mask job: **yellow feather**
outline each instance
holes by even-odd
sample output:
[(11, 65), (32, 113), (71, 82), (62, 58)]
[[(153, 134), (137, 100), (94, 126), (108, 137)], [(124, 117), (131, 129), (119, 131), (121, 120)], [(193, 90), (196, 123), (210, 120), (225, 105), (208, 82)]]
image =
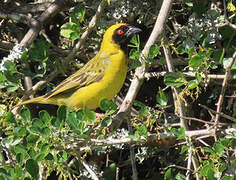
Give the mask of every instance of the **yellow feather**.
[(71, 109), (76, 110), (80, 109), (86, 106), (90, 109), (94, 109), (98, 107), (100, 100), (104, 98), (111, 99), (118, 93), (122, 86), (125, 80), (127, 71), (127, 58), (125, 52), (123, 51), (118, 43), (114, 42), (113, 35), (116, 30), (122, 26), (125, 26), (126, 24), (121, 23), (112, 26), (108, 28), (104, 35), (100, 50), (96, 56), (92, 59), (83, 67), (75, 73), (60, 83), (55, 89), (43, 96), (38, 97), (22, 102), (20, 105), (31, 103), (53, 104), (60, 105), (66, 105)]

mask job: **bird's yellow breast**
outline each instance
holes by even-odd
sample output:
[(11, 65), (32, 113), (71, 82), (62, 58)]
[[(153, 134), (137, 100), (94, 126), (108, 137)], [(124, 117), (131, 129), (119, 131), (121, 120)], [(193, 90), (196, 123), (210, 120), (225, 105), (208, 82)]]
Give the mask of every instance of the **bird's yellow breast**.
[[(104, 75), (102, 79), (99, 81), (91, 84), (83, 88), (78, 89), (69, 99), (68, 97), (68, 101), (67, 105), (71, 108), (75, 110), (77, 110), (86, 106), (90, 109), (94, 109), (100, 106), (99, 105), (100, 100), (104, 98), (111, 99), (119, 92), (125, 80), (127, 72), (127, 59), (125, 53), (121, 50), (114, 52), (105, 63), (107, 63), (106, 67), (104, 71)], [(102, 61), (106, 61), (106, 58), (105, 60)]]

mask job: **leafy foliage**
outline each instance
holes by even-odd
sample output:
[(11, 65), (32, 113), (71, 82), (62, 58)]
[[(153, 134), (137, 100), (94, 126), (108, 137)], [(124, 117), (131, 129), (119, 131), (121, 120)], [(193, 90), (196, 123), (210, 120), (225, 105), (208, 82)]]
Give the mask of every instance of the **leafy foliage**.
[[(226, 10), (221, 2), (201, 1), (183, 1), (174, 2), (162, 38), (150, 47), (149, 53), (145, 58), (141, 53), (153, 27), (160, 4), (154, 1), (114, 1), (107, 0), (108, 7), (96, 23), (97, 29), (91, 33), (74, 59), (64, 66), (64, 59), (81, 37), (97, 9), (99, 1), (74, 2), (54, 19), (44, 24), (37, 38), (17, 60), (2, 60), (0, 66), (0, 168), (0, 179), (38, 179), (43, 176), (48, 177), (56, 174), (54, 178), (66, 179), (71, 178), (91, 178), (91, 175), (82, 164), (82, 160), (102, 179), (106, 180), (118, 178), (119, 179), (132, 177), (130, 159), (130, 146), (134, 148), (139, 179), (194, 179), (197, 175), (201, 178), (208, 179), (233, 180), (235, 168), (236, 126), (231, 122), (236, 118), (235, 85), (235, 77), (231, 76), (224, 86), (222, 84), (226, 69), (232, 61), (235, 50), (235, 0), (226, 1)], [(120, 128), (113, 132), (109, 128), (117, 114), (119, 107), (112, 101), (103, 98), (100, 103), (100, 110), (92, 111), (86, 107), (76, 112), (70, 110), (64, 105), (55, 110), (51, 104), (43, 107), (35, 105), (20, 110), (16, 117), (11, 111), (25, 93), (24, 84), (28, 79), (32, 80), (33, 85), (41, 81), (50, 80), (46, 85), (35, 88), (36, 97), (49, 91), (65, 78), (58, 74), (69, 74), (75, 71), (88, 60), (96, 54), (103, 34), (108, 26), (121, 21), (138, 25), (143, 29), (143, 33), (132, 38), (129, 44), (129, 67), (128, 78), (119, 96), (123, 98), (128, 90), (127, 85), (134, 69), (142, 65), (146, 67), (151, 75), (149, 79), (145, 79), (131, 110), (131, 116), (125, 114), (125, 119), (129, 120), (130, 132), (125, 121), (121, 124)], [(6, 57), (13, 44), (19, 43), (27, 32), (23, 21), (19, 19), (7, 20), (13, 16), (1, 17), (6, 12), (1, 12), (0, 45), (0, 57)], [(178, 122), (186, 118), (180, 116), (178, 102), (173, 96), (172, 88), (178, 88), (180, 99), (183, 103), (189, 129), (187, 132)], [(199, 135), (189, 138), (189, 131), (197, 132), (206, 129), (216, 128), (215, 138)], [(229, 116), (220, 116), (220, 120), (216, 123), (214, 110), (217, 109), (219, 97), (223, 87), (225, 92), (220, 113)], [(164, 47), (170, 50), (171, 61), (176, 71), (168, 74), (166, 67)], [(41, 10), (35, 12), (28, 9), (27, 13), (21, 11), (22, 3), (16, 8), (16, 16), (18, 11), (26, 15), (31, 14), (34, 19), (41, 15)], [(187, 175), (187, 162), (194, 159), (198, 162), (199, 167), (191, 169)], [(1, 6), (11, 16), (13, 12), (8, 3), (4, 1)], [(236, 61), (231, 68), (231, 75), (235, 75)], [(51, 80), (51, 72), (57, 72), (55, 79)], [(211, 109), (203, 109), (198, 105), (202, 104)], [(165, 72), (163, 77), (152, 75)], [(8, 46), (3, 46), (6, 41)]]

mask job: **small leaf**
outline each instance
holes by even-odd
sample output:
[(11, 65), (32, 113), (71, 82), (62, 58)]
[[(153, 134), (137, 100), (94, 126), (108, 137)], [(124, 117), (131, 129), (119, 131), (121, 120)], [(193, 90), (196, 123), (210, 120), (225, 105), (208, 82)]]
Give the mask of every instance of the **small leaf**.
[(77, 112), (73, 112), (69, 113), (69, 114), (66, 122), (72, 130), (74, 130), (78, 129), (78, 123), (79, 125), (78, 119), (76, 113)]
[(189, 65), (190, 66), (194, 68), (195, 68), (199, 67), (202, 63), (203, 61), (203, 57), (197, 54), (195, 55), (194, 55), (190, 58)]
[(26, 161), (26, 165), (25, 167), (27, 172), (29, 172), (29, 174), (34, 178), (32, 179), (37, 179), (39, 174), (39, 168), (38, 164), (35, 160), (31, 159), (30, 159)]
[(165, 94), (159, 86), (159, 91), (156, 98), (157, 102), (158, 103), (159, 103), (162, 108), (166, 107), (168, 100), (167, 96)]
[(164, 82), (167, 86), (176, 87), (180, 87), (186, 83), (186, 81), (183, 75), (181, 74), (176, 74), (178, 75), (174, 74), (169, 74), (171, 75), (166, 75), (164, 78)]
[(96, 113), (90, 110), (85, 106), (83, 110), (84, 114), (84, 115), (83, 119), (87, 122), (89, 123), (93, 123), (96, 118)]
[[(233, 58), (231, 57), (229, 58), (224, 58), (223, 62), (223, 66), (225, 70), (233, 60)], [(236, 61), (235, 61), (231, 68), (231, 70), (232, 70), (236, 69)]]
[(110, 115), (114, 113), (117, 109), (117, 105), (112, 101), (105, 98), (101, 100), (99, 106), (100, 104), (100, 109), (106, 112), (107, 115)]
[(30, 120), (30, 112), (28, 108), (23, 108), (22, 110), (21, 108), (20, 115), (25, 122), (29, 122)]
[(51, 118), (47, 111), (44, 110), (39, 112), (39, 117), (43, 122), (44, 124), (48, 125), (50, 122)]
[(27, 143), (30, 145), (35, 144), (39, 138), (39, 136), (33, 134), (29, 134), (26, 138)]
[(182, 174), (178, 173), (175, 177), (175, 180), (186, 180), (186, 176)]
[(107, 127), (111, 124), (112, 120), (110, 117), (107, 117), (103, 119), (101, 125), (103, 127)]
[(174, 177), (172, 173), (172, 169), (170, 168), (169, 167), (167, 171), (166, 171), (164, 176), (166, 180), (173, 180), (174, 178)]
[(218, 143), (215, 143), (214, 147), (213, 147), (216, 153), (217, 152), (221, 157), (223, 155), (225, 151), (224, 152), (225, 148), (222, 144)]
[(148, 54), (150, 59), (154, 59), (159, 53), (160, 56), (160, 47), (155, 44), (151, 46), (149, 50), (149, 54)]
[(71, 14), (72, 20), (74, 23), (77, 23), (79, 19), (79, 22), (83, 22), (84, 21), (85, 11), (85, 6), (83, 5), (78, 6), (80, 7), (76, 7), (72, 15)]
[(64, 123), (68, 117), (69, 111), (67, 106), (60, 106), (57, 111), (57, 117), (58, 119), (60, 124)]
[(195, 88), (200, 84), (195, 80), (191, 80), (188, 84), (188, 89), (190, 90)]
[(182, 154), (187, 151), (188, 151), (189, 147), (185, 145), (184, 144), (181, 148), (181, 150), (180, 154)]
[(16, 121), (15, 117), (11, 111), (9, 111), (8, 113), (7, 111), (6, 120), (6, 121), (12, 123), (16, 123)]
[(185, 138), (185, 131), (183, 127), (178, 129), (174, 128), (171, 128), (170, 130), (177, 138), (177, 140), (180, 140)]

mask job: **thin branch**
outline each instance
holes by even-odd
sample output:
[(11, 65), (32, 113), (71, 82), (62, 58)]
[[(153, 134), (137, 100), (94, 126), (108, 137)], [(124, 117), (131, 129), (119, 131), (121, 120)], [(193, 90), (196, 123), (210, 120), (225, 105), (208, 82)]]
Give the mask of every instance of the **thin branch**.
[(192, 153), (193, 149), (191, 145), (190, 146), (188, 150), (188, 158), (187, 167), (186, 176), (186, 180), (189, 180), (190, 178), (191, 173), (190, 173), (192, 161)]
[[(179, 118), (184, 118), (182, 119), (197, 121), (205, 124), (209, 124), (213, 125), (216, 123), (207, 121), (192, 117), (179, 116), (177, 115)], [(222, 126), (228, 126), (233, 124), (225, 123), (217, 123)]]
[(227, 66), (225, 74), (225, 77), (222, 84), (221, 94), (220, 94), (217, 104), (217, 110), (216, 110), (217, 112), (215, 120), (215, 124), (217, 125), (219, 121), (220, 117), (219, 113), (221, 112), (222, 108), (223, 100), (225, 93), (228, 81), (229, 76), (231, 69), (231, 68), (233, 65), (236, 59), (236, 50), (233, 55), (232, 60), (228, 66)]
[[(155, 25), (149, 38), (144, 48), (141, 53), (144, 58), (148, 56), (149, 50), (150, 48), (161, 35), (163, 31), (165, 23), (167, 19), (172, 4), (172, 0), (165, 0), (162, 5), (157, 18)], [(124, 100), (118, 112), (118, 114), (122, 112), (128, 114), (132, 105), (143, 82), (145, 72), (147, 72), (147, 68), (144, 63), (143, 65), (137, 68), (136, 68), (134, 76), (128, 91)], [(112, 126), (111, 124), (112, 129), (119, 128), (119, 125), (122, 123), (123, 119), (116, 119), (118, 120), (113, 120)], [(118, 126), (114, 126), (113, 124), (118, 124)], [(118, 123), (115, 121), (119, 121)]]
[[(176, 112), (180, 114), (180, 116), (185, 116), (186, 114), (186, 108), (183, 101), (179, 96), (180, 90), (174, 87), (170, 87), (172, 88), (174, 101), (175, 107)], [(165, 59), (167, 66), (169, 72), (174, 72), (174, 65), (172, 64), (171, 57), (168, 47), (167, 48), (165, 44), (163, 47), (165, 58)], [(184, 127), (185, 130), (189, 130), (188, 129), (187, 121), (184, 119), (180, 118), (180, 123), (182, 127)]]
[[(147, 72), (144, 74), (145, 78), (149, 79), (154, 77), (158, 77), (156, 78), (164, 76), (168, 74), (177, 74), (177, 72), (171, 72), (171, 73), (166, 71), (163, 71), (159, 72)], [(220, 74), (208, 74), (207, 76), (203, 74), (202, 76), (203, 78), (214, 79), (218, 79), (220, 80), (225, 78), (225, 73), (224, 75), (222, 74), (218, 75)], [(181, 72), (187, 77), (196, 77), (196, 72)], [(231, 80), (236, 80), (236, 75), (230, 74), (228, 78)]]
[(79, 160), (85, 168), (90, 174), (92, 179), (95, 180), (99, 180), (98, 176), (96, 174), (93, 169), (91, 169), (89, 165), (84, 159), (80, 158)]
[[(132, 171), (132, 179), (134, 180), (138, 180), (138, 173), (136, 165), (136, 161), (134, 149), (134, 145), (131, 145), (130, 148), (130, 156)], [(129, 120), (128, 119), (128, 124), (129, 134), (133, 135), (133, 131)]]
[(218, 115), (223, 117), (234, 122), (236, 122), (236, 119), (232, 117), (221, 112), (219, 112), (215, 111), (204, 105), (200, 104), (199, 105), (199, 106), (217, 115), (218, 113)]

